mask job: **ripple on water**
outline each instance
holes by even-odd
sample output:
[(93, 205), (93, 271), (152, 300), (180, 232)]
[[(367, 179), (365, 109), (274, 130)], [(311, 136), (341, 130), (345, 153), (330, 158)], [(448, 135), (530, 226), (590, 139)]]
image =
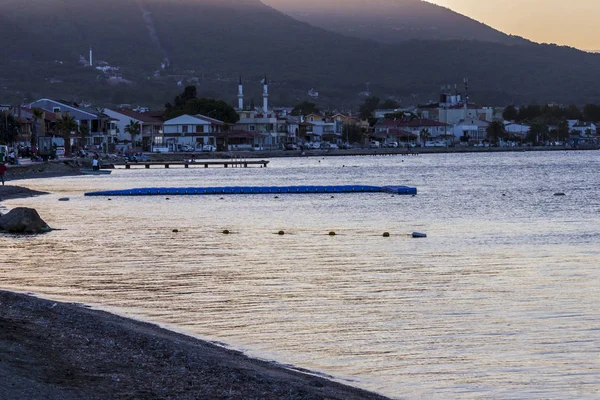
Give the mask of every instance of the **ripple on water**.
[[(597, 152), (430, 155), (410, 158), (384, 157), (276, 159), (267, 169), (188, 169), (115, 171), (110, 177), (79, 177), (24, 181), (30, 188), (53, 192), (49, 196), (5, 202), (5, 206), (34, 205), (52, 226), (64, 229), (44, 236), (20, 238), (0, 237), (5, 257), (0, 263), (0, 283), (6, 288), (36, 292), (54, 298), (99, 305), (229, 344), (253, 355), (332, 375), (339, 379), (398, 398), (596, 398), (600, 389), (599, 312), (597, 289), (600, 285), (598, 240), (600, 184)], [(82, 197), (85, 191), (151, 186), (183, 186), (331, 184), (409, 184), (420, 188), (416, 198), (381, 194), (305, 195), (206, 197), (142, 197), (106, 199)], [(416, 230), (428, 233), (426, 240), (413, 240), (408, 234)], [(558, 191), (568, 194), (563, 199), (552, 195)], [(66, 196), (72, 201), (60, 203), (56, 199)]]

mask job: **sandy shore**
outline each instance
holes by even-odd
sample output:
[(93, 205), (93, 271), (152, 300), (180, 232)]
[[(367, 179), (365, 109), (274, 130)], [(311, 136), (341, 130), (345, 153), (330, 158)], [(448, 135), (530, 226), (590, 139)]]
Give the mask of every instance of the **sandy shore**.
[(145, 323), (124, 318), (76, 304), (62, 303), (0, 290), (0, 398), (7, 399), (256, 399), (385, 399), (380, 396), (305, 373), (294, 371), (272, 363), (251, 359), (240, 353)]
[(58, 160), (41, 163), (26, 163), (19, 165), (9, 165), (5, 176), (6, 183), (16, 180), (54, 177), (82, 175), (80, 169), (84, 164), (85, 160), (71, 159), (66, 160)]
[(19, 198), (23, 198), (36, 196), (46, 194), (48, 193), (32, 190), (24, 187), (8, 185), (3, 185), (5, 186), (0, 186), (0, 201)]

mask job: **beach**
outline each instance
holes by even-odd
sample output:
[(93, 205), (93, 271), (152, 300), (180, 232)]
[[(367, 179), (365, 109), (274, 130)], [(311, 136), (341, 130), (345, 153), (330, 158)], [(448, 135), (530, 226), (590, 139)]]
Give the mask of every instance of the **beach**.
[[(125, 318), (103, 311), (93, 310), (82, 304), (56, 302), (18, 293), (0, 290), (0, 398), (13, 399), (244, 399), (385, 399), (385, 397), (338, 383), (307, 371), (301, 371), (271, 362), (252, 359), (237, 351), (167, 330), (154, 325)], [(17, 186), (0, 186), (0, 200), (22, 198), (46, 194)]]
[(0, 291), (0, 382), (0, 398), (55, 399), (105, 399), (109, 398), (150, 399), (384, 399), (384, 397), (340, 384), (312, 374), (295, 371), (274, 363), (251, 359), (239, 352), (166, 330), (155, 325), (123, 318), (106, 312), (90, 309), (83, 305), (45, 300), (23, 294)]

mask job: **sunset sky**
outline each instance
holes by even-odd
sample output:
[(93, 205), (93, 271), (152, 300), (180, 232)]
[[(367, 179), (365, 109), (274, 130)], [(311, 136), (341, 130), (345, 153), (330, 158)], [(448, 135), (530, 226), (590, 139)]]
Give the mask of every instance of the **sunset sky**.
[(600, 50), (600, 0), (573, 0), (569, 1), (561, 0), (427, 0), (430, 2), (447, 7), (507, 33), (522, 36), (537, 42), (546, 42), (572, 46), (586, 50)]

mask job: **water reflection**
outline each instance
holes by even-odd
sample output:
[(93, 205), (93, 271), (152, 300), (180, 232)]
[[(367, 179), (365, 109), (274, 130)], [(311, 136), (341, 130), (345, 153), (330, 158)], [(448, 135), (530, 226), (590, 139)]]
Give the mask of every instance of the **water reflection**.
[[(0, 284), (6, 288), (37, 292), (45, 296), (100, 305), (226, 343), (258, 356), (326, 373), (396, 398), (475, 398), (490, 397), (595, 398), (600, 390), (599, 349), (598, 255), (600, 192), (597, 152), (538, 153), (435, 155), (408, 158), (384, 157), (276, 159), (265, 169), (188, 169), (115, 171), (111, 176), (84, 177), (23, 181), (30, 188), (54, 192), (50, 196), (6, 202), (6, 206), (33, 205), (52, 226), (64, 229), (40, 237), (0, 238), (6, 257), (0, 264)], [(84, 198), (82, 192), (148, 186), (187, 186), (333, 184), (410, 184), (420, 188), (417, 198), (383, 194), (307, 195), (195, 197)], [(429, 233), (426, 240), (412, 240), (407, 234), (415, 230)], [(57, 202), (57, 198), (71, 196), (71, 202)], [(557, 191), (567, 192), (565, 197), (552, 196)], [(390, 238), (381, 237), (384, 231), (393, 233)]]

